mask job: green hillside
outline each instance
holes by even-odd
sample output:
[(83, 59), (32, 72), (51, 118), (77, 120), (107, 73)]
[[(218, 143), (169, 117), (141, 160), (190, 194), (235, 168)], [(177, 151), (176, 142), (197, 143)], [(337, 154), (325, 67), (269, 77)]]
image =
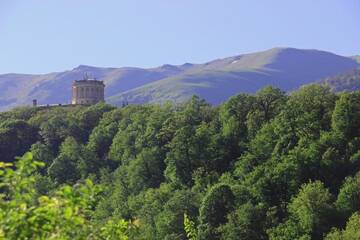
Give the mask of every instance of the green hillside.
[(356, 91), (360, 90), (360, 68), (355, 68), (357, 69), (350, 70), (332, 77), (326, 78), (323, 82), (330, 87), (333, 91), (337, 92), (348, 91), (346, 92), (352, 91)]
[(167, 101), (182, 102), (188, 99), (195, 94), (204, 98), (212, 104), (218, 104), (241, 92), (253, 93), (267, 85), (279, 87), (285, 91), (291, 91), (303, 85), (352, 69), (360, 65), (353, 59), (322, 51), (287, 48), (275, 48), (266, 51), (240, 55), (216, 60), (201, 64), (186, 63), (182, 65), (172, 65), (166, 64), (159, 67), (146, 69), (129, 67), (117, 68), (106, 68), (81, 65), (68, 71), (37, 75), (19, 74), (6, 74), (0, 75), (0, 110), (8, 109), (17, 106), (31, 105), (33, 99), (37, 99), (40, 104), (61, 104), (69, 103), (71, 98), (71, 85), (74, 80), (83, 79), (84, 73), (103, 81), (106, 85), (105, 96), (110, 103), (120, 106), (125, 102), (134, 103), (162, 103)]
[[(360, 204), (360, 91), (336, 94), (324, 85), (310, 85), (288, 94), (273, 87), (266, 87), (253, 94), (240, 94), (232, 97), (218, 106), (212, 106), (196, 96), (186, 103), (174, 105), (134, 105), (118, 108), (102, 103), (90, 106), (18, 108), (0, 114), (0, 238), (22, 240), (30, 239), (191, 240), (292, 240), (296, 239), (319, 240), (359, 239)], [(13, 159), (29, 151), (21, 160)]]
[(305, 84), (309, 84), (325, 77), (331, 76), (353, 68), (359, 65), (352, 59), (343, 57), (326, 52), (315, 50), (302, 50), (290, 48), (277, 48), (266, 51), (252, 54), (242, 55), (234, 57), (216, 60), (205, 64), (201, 64), (187, 71), (176, 76), (171, 76), (131, 90), (107, 98), (109, 102), (118, 105), (123, 102), (136, 103), (162, 103), (168, 101), (180, 102), (190, 98), (194, 94), (202, 97), (212, 104), (218, 104), (224, 101), (228, 98), (240, 92), (253, 93), (262, 87), (270, 85), (280, 88), (285, 91), (291, 91), (296, 89)]

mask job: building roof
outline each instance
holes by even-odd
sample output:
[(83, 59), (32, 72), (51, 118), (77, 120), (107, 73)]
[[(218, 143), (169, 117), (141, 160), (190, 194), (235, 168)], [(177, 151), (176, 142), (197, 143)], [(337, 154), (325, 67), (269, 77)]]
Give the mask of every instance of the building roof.
[(104, 83), (105, 82), (94, 79), (84, 79), (82, 80), (75, 80), (73, 83), (73, 85), (80, 84), (97, 84), (104, 85)]

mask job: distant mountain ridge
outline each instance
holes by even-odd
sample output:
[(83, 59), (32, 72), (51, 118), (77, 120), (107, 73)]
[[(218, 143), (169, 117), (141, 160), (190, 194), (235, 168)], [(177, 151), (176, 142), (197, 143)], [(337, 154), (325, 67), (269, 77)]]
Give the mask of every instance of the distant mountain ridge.
[(109, 98), (109, 101), (116, 104), (125, 101), (132, 103), (143, 103), (147, 102), (154, 103), (169, 101), (173, 101), (180, 102), (188, 99), (191, 95), (196, 94), (204, 98), (209, 102), (215, 104), (221, 103), (229, 97), (240, 92), (255, 92), (260, 88), (267, 85), (272, 85), (280, 88), (286, 91), (294, 90), (302, 85), (311, 83), (327, 77), (332, 76), (359, 66), (359, 64), (353, 59), (336, 55), (331, 53), (317, 50), (303, 50), (291, 48), (275, 48), (263, 52), (241, 55), (228, 58), (220, 59), (207, 63), (198, 65), (185, 73), (159, 80), (141, 87), (124, 92)]
[(354, 55), (356, 56), (352, 56), (351, 58), (358, 62), (360, 65), (360, 55)]
[(322, 82), (329, 86), (334, 92), (340, 92), (359, 91), (360, 89), (360, 68), (356, 68), (349, 71), (324, 79)]
[(30, 104), (32, 99), (38, 99), (39, 104), (69, 103), (71, 96), (71, 84), (74, 79), (82, 79), (86, 72), (99, 79), (104, 81), (106, 85), (106, 98), (109, 103), (120, 105), (125, 101), (131, 103), (162, 103), (166, 101), (183, 102), (195, 94), (205, 98), (209, 103), (217, 104), (225, 100), (229, 97), (240, 92), (253, 92), (266, 85), (273, 85), (287, 91), (293, 90), (302, 85), (341, 73), (360, 66), (355, 58), (341, 56), (328, 52), (316, 50), (307, 50), (291, 48), (275, 48), (265, 51), (240, 55), (227, 58), (219, 59), (202, 64), (196, 64), (186, 63), (182, 65), (172, 65), (166, 64), (159, 67), (146, 69), (130, 67), (116, 68), (106, 68), (81, 65), (69, 71), (35, 75), (25, 74), (6, 74), (0, 75), (0, 110), (16, 106)]

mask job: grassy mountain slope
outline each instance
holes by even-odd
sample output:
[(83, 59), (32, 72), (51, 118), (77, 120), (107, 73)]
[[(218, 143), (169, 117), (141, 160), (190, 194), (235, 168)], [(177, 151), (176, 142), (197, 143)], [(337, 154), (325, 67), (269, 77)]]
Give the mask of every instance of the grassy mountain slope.
[(360, 55), (356, 55), (354, 56), (350, 57), (355, 60), (360, 64)]
[(352, 69), (360, 65), (354, 59), (340, 56), (327, 52), (312, 50), (304, 50), (289, 48), (275, 48), (266, 51), (219, 59), (203, 64), (165, 65), (155, 68), (148, 69), (136, 68), (104, 68), (80, 65), (72, 70), (39, 75), (15, 74), (6, 74), (0, 75), (0, 110), (16, 106), (30, 104), (32, 99), (38, 99), (39, 104), (69, 103), (71, 96), (71, 84), (73, 80), (83, 78), (85, 72), (105, 82), (106, 86), (105, 94), (108, 102), (119, 105), (124, 101), (131, 103), (162, 102), (169, 100), (179, 102), (183, 101), (196, 94), (215, 104), (222, 102), (232, 95), (242, 92), (253, 92), (262, 87), (270, 84), (281, 88), (286, 91), (295, 89), (302, 85)]
[(99, 79), (104, 81), (106, 85), (106, 96), (111, 96), (117, 93), (141, 86), (166, 77), (178, 74), (193, 66), (192, 65), (180, 66), (179, 67), (166, 65), (156, 68), (151, 69), (131, 68), (103, 68), (80, 65), (80, 66), (69, 71), (54, 73), (39, 75), (9, 74), (0, 75), (0, 109), (8, 108), (13, 106), (30, 104), (32, 99), (38, 99), (39, 104), (62, 103), (69, 103), (71, 96), (71, 85), (73, 80), (83, 78), (85, 73), (89, 73)]
[(360, 90), (360, 68), (356, 68), (356, 69), (351, 70), (337, 75), (332, 77), (326, 78), (323, 82), (328, 85), (329, 85), (332, 90), (336, 92), (349, 91), (356, 91)]
[(273, 85), (287, 91), (293, 90), (305, 84), (352, 69), (359, 65), (352, 59), (340, 56), (331, 53), (315, 50), (304, 50), (289, 48), (275, 48), (267, 51), (228, 58), (216, 60), (205, 64), (198, 65), (190, 70), (176, 76), (172, 76), (123, 93), (118, 94), (109, 98), (110, 103), (118, 104), (124, 101), (131, 103), (158, 102), (164, 102), (169, 100), (176, 101), (182, 101), (189, 98), (194, 94), (199, 95), (211, 103), (216, 104), (221, 103), (229, 97), (240, 92), (247, 92), (251, 93), (266, 85)]

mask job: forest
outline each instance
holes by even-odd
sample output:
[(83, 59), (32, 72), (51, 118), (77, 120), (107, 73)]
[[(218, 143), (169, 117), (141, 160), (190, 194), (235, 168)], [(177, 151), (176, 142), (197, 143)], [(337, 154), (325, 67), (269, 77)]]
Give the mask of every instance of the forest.
[(23, 107), (0, 113), (0, 239), (61, 239), (208, 240), (319, 240), (355, 240), (360, 238), (360, 91), (334, 94), (329, 87), (314, 84), (305, 86), (289, 94), (270, 86), (264, 88), (253, 94), (240, 94), (232, 97), (220, 105), (214, 106), (195, 96), (183, 104), (166, 103), (162, 105), (130, 105), (118, 108), (102, 103), (90, 106), (54, 107)]

